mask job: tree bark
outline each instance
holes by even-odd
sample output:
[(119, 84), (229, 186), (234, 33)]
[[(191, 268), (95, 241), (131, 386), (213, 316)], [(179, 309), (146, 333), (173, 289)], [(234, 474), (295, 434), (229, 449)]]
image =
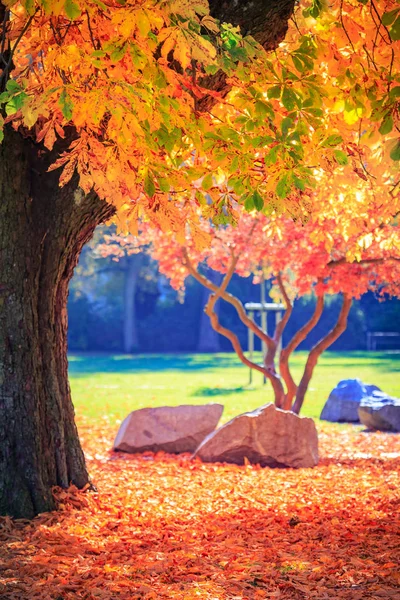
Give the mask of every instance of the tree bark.
[(293, 13), (296, 0), (209, 0), (210, 10), (211, 15), (222, 22), (226, 22), (240, 27), (242, 35), (251, 35), (268, 51), (275, 49), (284, 38), (288, 28), (288, 21)]
[(95, 194), (84, 195), (78, 186), (76, 178), (64, 188), (58, 188), (58, 172), (46, 172), (53, 159), (52, 155), (7, 127), (4, 142), (0, 147), (0, 515), (30, 518), (37, 514), (54, 508), (51, 487), (57, 485), (65, 487), (72, 483), (81, 488), (88, 482), (88, 475), (75, 424), (67, 373), (67, 304), (68, 285), (83, 245), (90, 239), (96, 225), (113, 214), (113, 208), (100, 200)]
[(139, 273), (143, 262), (143, 256), (140, 254), (135, 254), (126, 257), (127, 267), (125, 272), (124, 295), (124, 332), (124, 350), (127, 354), (138, 349), (139, 345), (136, 314), (135, 301), (136, 292)]

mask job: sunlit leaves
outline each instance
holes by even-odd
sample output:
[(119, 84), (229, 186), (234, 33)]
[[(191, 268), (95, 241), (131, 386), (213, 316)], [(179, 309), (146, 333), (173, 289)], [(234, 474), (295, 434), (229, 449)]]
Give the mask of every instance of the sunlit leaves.
[(63, 88), (63, 89), (60, 95), (59, 102), (61, 109), (63, 115), (67, 121), (71, 120), (72, 118), (73, 103), (71, 97), (70, 97), (66, 88)]
[(343, 166), (348, 164), (348, 158), (346, 154), (343, 151), (334, 149), (334, 155), (336, 160), (338, 163), (338, 164)]
[(400, 161), (400, 137), (394, 144), (390, 152), (390, 157), (395, 161)]
[(69, 19), (73, 20), (77, 19), (80, 15), (81, 13), (79, 5), (73, 0), (66, 0), (65, 3), (65, 10), (66, 14)]
[[(154, 204), (158, 205), (157, 219), (174, 230), (185, 226), (176, 208), (187, 202), (218, 224), (228, 220), (235, 202), (244, 203), (248, 209), (271, 213), (285, 211), (303, 220), (309, 218), (310, 197), (330, 186), (333, 179), (342, 185), (356, 175), (357, 186), (373, 184), (381, 199), (396, 183), (400, 87), (396, 42), (391, 33), (400, 15), (398, 5), (391, 1), (378, 10), (384, 24), (379, 33), (368, 3), (336, 2), (326, 11), (321, 1), (308, 1), (296, 12), (285, 41), (269, 56), (250, 38), (243, 38), (239, 28), (211, 18), (206, 0), (130, 1), (105, 5), (99, 0), (49, 0), (22, 4), (33, 19), (15, 54), (12, 78), (1, 100), (7, 120), (31, 130), (48, 149), (65, 133), (67, 124), (74, 126), (78, 140), (54, 165), (65, 168), (60, 180), (65, 183), (77, 168), (84, 189), (93, 189), (121, 210), (127, 205), (140, 205), (142, 213), (155, 220)], [(22, 9), (12, 21), (12, 40), (16, 40), (28, 17)], [(213, 74), (228, 79), (224, 92), (214, 90)]]

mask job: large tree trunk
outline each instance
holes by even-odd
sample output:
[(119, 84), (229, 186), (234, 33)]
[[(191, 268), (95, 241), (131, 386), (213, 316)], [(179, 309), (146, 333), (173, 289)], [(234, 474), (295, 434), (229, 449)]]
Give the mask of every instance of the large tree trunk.
[(91, 236), (96, 225), (112, 214), (113, 209), (94, 194), (84, 195), (77, 186), (76, 179), (64, 188), (58, 188), (58, 172), (46, 173), (52, 157), (46, 152), (46, 160), (40, 158), (41, 149), (8, 128), (4, 142), (0, 147), (0, 514), (28, 518), (54, 507), (51, 488), (56, 485), (65, 487), (72, 483), (82, 488), (89, 480), (75, 425), (67, 373), (67, 317), (66, 306), (69, 281), (83, 245)]

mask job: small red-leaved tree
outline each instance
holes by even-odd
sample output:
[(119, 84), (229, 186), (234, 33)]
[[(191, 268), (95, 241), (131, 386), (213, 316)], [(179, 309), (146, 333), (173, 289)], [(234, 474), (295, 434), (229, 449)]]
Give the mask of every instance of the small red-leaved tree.
[[(260, 214), (239, 213), (237, 225), (217, 228), (203, 220), (202, 225), (203, 239), (199, 244), (199, 230), (193, 237), (188, 229), (185, 239), (177, 239), (174, 233), (155, 231), (142, 223), (140, 237), (110, 236), (102, 247), (102, 253), (117, 256), (146, 249), (159, 264), (159, 270), (169, 278), (173, 287), (181, 291), (189, 274), (212, 292), (205, 309), (215, 330), (230, 340), (237, 355), (244, 364), (263, 373), (270, 381), (274, 392), (275, 404), (280, 408), (299, 413), (317, 362), (322, 353), (336, 341), (346, 328), (352, 301), (371, 289), (378, 294), (400, 295), (400, 253), (398, 233), (395, 225), (378, 223), (372, 218), (351, 228), (348, 219), (344, 219), (345, 227), (341, 228), (336, 219), (326, 216), (322, 225), (315, 219), (301, 225), (286, 217), (270, 218)], [(246, 277), (253, 274), (256, 282), (261, 276), (274, 280), (274, 294), (285, 304), (285, 310), (271, 337), (247, 315), (242, 302), (227, 290), (234, 273)], [(322, 315), (326, 295), (342, 293), (343, 301), (335, 325), (310, 349), (301, 379), (297, 384), (292, 375), (289, 362), (292, 354), (316, 326)], [(241, 321), (265, 344), (267, 349), (261, 365), (247, 358), (236, 334), (220, 323), (215, 307), (220, 298), (232, 305)], [(294, 300), (312, 292), (317, 297), (312, 317), (300, 327), (282, 350), (278, 352), (284, 330), (292, 313)], [(204, 273), (204, 265), (224, 274), (221, 284), (216, 286)]]

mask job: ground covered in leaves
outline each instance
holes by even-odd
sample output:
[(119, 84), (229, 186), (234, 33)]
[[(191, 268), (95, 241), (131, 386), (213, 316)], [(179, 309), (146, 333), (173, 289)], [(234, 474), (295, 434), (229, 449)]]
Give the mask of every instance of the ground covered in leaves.
[(183, 599), (237, 600), (254, 599), (345, 599), (352, 600), (400, 598), (400, 435), (362, 432), (361, 428), (324, 426), (320, 430), (320, 465), (313, 469), (262, 469), (256, 466), (210, 465), (191, 461), (189, 456), (115, 454), (109, 450), (116, 429), (105, 422), (96, 428), (82, 421), (80, 430), (92, 476), (99, 492), (55, 491), (59, 504), (59, 512), (40, 515), (32, 523), (0, 518), (0, 599), (85, 600)]

